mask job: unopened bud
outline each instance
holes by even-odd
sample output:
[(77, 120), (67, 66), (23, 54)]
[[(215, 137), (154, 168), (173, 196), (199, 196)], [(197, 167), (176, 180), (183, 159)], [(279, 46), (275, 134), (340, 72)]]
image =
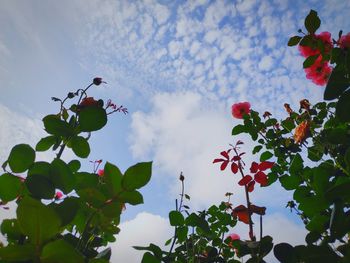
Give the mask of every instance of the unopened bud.
[(97, 77), (93, 79), (93, 84), (97, 86), (101, 84), (103, 82), (102, 79), (103, 78)]
[(184, 181), (185, 177), (183, 176), (182, 171), (179, 178), (180, 181)]

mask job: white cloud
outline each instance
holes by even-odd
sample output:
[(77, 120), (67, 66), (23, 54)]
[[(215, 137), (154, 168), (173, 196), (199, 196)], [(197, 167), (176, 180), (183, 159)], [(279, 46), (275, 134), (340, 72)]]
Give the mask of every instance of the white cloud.
[(263, 71), (267, 71), (271, 69), (273, 65), (273, 60), (271, 56), (264, 56), (261, 60), (258, 65), (259, 69)]
[(172, 237), (173, 233), (173, 229), (170, 225), (168, 219), (162, 218), (161, 216), (152, 214), (145, 212), (140, 212), (134, 219), (121, 223), (120, 226), (121, 232), (116, 237), (117, 241), (112, 246), (112, 251), (111, 262), (120, 262), (137, 263), (141, 262), (144, 251), (135, 250), (132, 246), (148, 246), (151, 242), (163, 248), (165, 241)]

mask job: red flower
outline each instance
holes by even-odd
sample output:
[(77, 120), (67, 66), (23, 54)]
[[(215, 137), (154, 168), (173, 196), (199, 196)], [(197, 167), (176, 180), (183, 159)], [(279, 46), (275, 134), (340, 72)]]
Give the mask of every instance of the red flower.
[(349, 49), (350, 47), (350, 33), (349, 33), (345, 35), (344, 35), (339, 39), (338, 44), (340, 48), (345, 49), (345, 48)]
[(62, 198), (63, 197), (63, 193), (59, 191), (57, 191), (55, 195), (55, 199), (58, 200)]
[(326, 84), (332, 71), (332, 67), (330, 67), (328, 61), (323, 61), (322, 63), (322, 58), (323, 57), (319, 56), (313, 65), (307, 68), (305, 68), (306, 77), (311, 80), (317, 85), (322, 86)]
[(249, 102), (241, 102), (232, 105), (232, 114), (234, 118), (242, 119), (244, 114), (249, 114), (250, 112), (250, 106), (251, 106)]
[(98, 101), (97, 101), (92, 97), (85, 97), (81, 102), (79, 105), (82, 106), (98, 106)]
[(104, 170), (103, 169), (99, 169), (97, 173), (99, 177), (100, 175), (100, 177), (104, 176)]
[[(331, 34), (328, 32), (323, 32), (321, 33), (313, 36), (313, 37), (315, 41), (320, 40), (324, 43), (325, 52), (326, 54), (330, 52), (331, 48), (333, 47), (331, 38)], [(307, 46), (305, 46), (299, 45), (298, 48), (302, 56), (307, 57), (319, 54), (321, 53), (319, 49)]]

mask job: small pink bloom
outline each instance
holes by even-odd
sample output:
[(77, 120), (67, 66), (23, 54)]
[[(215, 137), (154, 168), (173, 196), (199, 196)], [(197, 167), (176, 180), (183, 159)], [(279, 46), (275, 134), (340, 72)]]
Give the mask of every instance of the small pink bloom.
[(103, 169), (99, 169), (97, 173), (101, 178), (104, 174), (104, 170)]
[(227, 237), (229, 238), (233, 241), (236, 240), (240, 240), (240, 236), (238, 234), (234, 233), (231, 234)]
[(60, 199), (63, 197), (63, 193), (59, 191), (57, 191), (55, 195), (55, 199), (59, 200)]
[(344, 35), (339, 39), (338, 43), (340, 48), (344, 49), (347, 48), (349, 49), (350, 47), (350, 33), (349, 33), (345, 35)]
[(251, 106), (249, 102), (241, 102), (232, 105), (232, 114), (234, 118), (242, 119), (244, 114), (249, 114), (250, 112), (250, 106)]

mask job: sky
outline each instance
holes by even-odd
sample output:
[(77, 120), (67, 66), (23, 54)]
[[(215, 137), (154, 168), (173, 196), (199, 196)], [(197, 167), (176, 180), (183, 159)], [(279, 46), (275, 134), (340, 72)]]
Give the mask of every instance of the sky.
[[(101, 159), (114, 163), (123, 171), (137, 162), (153, 160), (153, 173), (151, 181), (141, 192), (144, 196), (144, 204), (136, 207), (128, 206), (122, 216), (121, 231), (112, 247), (112, 262), (140, 262), (142, 254), (132, 249), (131, 245), (163, 244), (173, 233), (167, 218), (168, 212), (173, 209), (180, 190), (179, 173), (184, 172), (186, 192), (192, 197), (188, 204), (194, 212), (225, 200), (225, 192), (233, 192), (232, 203), (237, 205), (244, 202), (243, 190), (237, 184), (238, 179), (227, 173), (223, 173), (211, 162), (220, 152), (239, 139), (245, 140), (244, 149), (248, 153), (253, 144), (249, 137), (230, 137), (232, 127), (241, 122), (232, 118), (229, 107), (236, 102), (249, 101), (253, 109), (262, 112), (267, 110), (278, 118), (286, 117), (282, 104), (287, 102), (296, 109), (300, 100), (306, 98), (312, 103), (322, 99), (324, 87), (316, 86), (306, 79), (302, 69), (302, 59), (296, 48), (287, 47), (288, 38), (297, 33), (310, 9), (316, 10), (323, 21), (319, 32), (329, 31), (337, 38), (338, 30), (350, 31), (349, 16), (350, 0), (287, 1), (275, 0), (208, 1), (204, 0), (180, 1), (65, 0), (61, 1), (19, 0), (1, 0), (0, 5), (0, 113), (0, 162), (6, 161), (11, 148), (17, 143), (27, 143), (34, 146), (45, 133), (41, 119), (47, 114), (56, 113), (60, 106), (49, 99), (53, 96), (62, 98), (69, 92), (87, 86), (95, 76), (102, 77), (108, 84), (91, 89), (91, 96), (115, 102), (128, 108), (129, 115), (117, 114), (111, 115), (106, 128), (93, 134), (90, 140), (92, 151), (87, 160), (83, 160), (83, 169), (92, 170), (89, 160)], [(257, 188), (252, 195), (252, 202), (268, 207), (264, 221), (264, 233), (273, 236), (275, 242), (303, 243), (305, 232), (303, 225), (295, 214), (291, 214), (284, 206), (293, 193), (284, 191), (278, 183), (267, 189)], [(0, 210), (0, 218), (14, 217), (15, 208), (12, 204), (11, 211)], [(239, 224), (234, 231), (247, 238), (247, 226)], [(46, 153), (38, 157), (49, 161), (55, 155)], [(259, 157), (246, 154), (248, 163)], [(72, 152), (65, 152), (64, 159), (73, 158)], [(270, 255), (269, 262), (277, 262)]]

